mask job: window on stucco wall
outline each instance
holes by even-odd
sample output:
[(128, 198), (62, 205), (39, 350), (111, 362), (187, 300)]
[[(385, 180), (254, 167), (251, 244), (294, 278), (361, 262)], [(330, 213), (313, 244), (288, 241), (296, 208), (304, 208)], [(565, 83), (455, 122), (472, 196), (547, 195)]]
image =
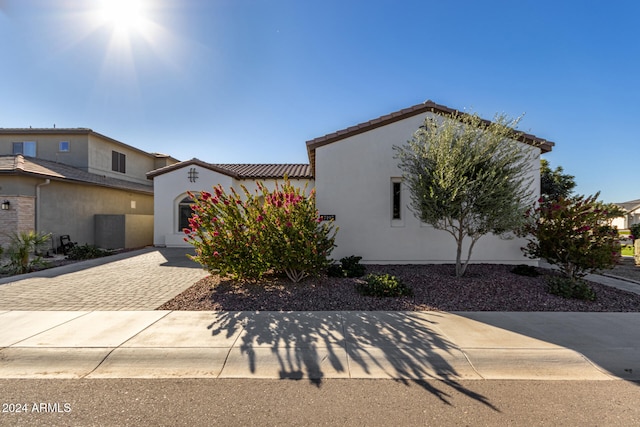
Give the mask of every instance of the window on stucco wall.
[(391, 185), (390, 189), (391, 193), (390, 202), (391, 226), (397, 227), (404, 226), (404, 215), (402, 191), (402, 179), (398, 177), (392, 177), (391, 180)]
[(13, 155), (21, 154), (25, 156), (32, 157), (36, 157), (36, 142), (32, 141), (26, 141), (22, 142), (13, 142)]
[(192, 215), (192, 211), (191, 207), (194, 202), (190, 197), (186, 197), (181, 200), (178, 206), (178, 232), (182, 232), (183, 228), (189, 228), (189, 224), (188, 220)]
[(401, 199), (401, 182), (392, 182), (392, 219), (397, 220), (401, 219), (401, 209), (400, 205)]

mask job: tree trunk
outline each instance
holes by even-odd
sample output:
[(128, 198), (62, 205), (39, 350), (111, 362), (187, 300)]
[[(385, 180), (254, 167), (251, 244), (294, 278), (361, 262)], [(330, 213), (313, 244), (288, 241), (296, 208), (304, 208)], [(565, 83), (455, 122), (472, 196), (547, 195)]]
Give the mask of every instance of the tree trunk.
[(456, 260), (456, 264), (455, 269), (456, 277), (460, 277), (464, 274), (464, 270), (461, 264), (461, 258), (463, 239), (463, 235), (462, 230), (460, 230), (456, 239), (457, 245)]

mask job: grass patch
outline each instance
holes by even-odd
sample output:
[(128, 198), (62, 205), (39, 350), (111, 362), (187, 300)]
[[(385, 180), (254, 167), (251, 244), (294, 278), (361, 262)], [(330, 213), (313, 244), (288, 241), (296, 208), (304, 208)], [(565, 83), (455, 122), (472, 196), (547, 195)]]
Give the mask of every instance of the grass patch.
[(634, 249), (633, 245), (622, 245), (621, 248), (621, 255), (624, 256), (634, 256)]

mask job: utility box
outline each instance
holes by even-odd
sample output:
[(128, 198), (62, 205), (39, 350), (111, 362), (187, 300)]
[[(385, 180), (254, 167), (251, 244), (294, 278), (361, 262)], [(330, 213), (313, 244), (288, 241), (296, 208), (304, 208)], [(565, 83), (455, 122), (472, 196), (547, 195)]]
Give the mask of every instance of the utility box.
[(95, 216), (95, 245), (104, 249), (130, 249), (143, 247), (152, 245), (153, 241), (153, 215), (106, 215), (100, 214)]

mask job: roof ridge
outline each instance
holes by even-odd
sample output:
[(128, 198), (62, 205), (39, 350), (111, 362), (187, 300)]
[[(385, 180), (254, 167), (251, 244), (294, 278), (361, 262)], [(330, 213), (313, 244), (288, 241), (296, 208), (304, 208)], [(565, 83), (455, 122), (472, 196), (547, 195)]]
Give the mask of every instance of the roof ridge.
[(14, 160), (14, 168), (20, 170), (24, 171), (25, 161), (24, 156), (21, 154), (16, 154)]

